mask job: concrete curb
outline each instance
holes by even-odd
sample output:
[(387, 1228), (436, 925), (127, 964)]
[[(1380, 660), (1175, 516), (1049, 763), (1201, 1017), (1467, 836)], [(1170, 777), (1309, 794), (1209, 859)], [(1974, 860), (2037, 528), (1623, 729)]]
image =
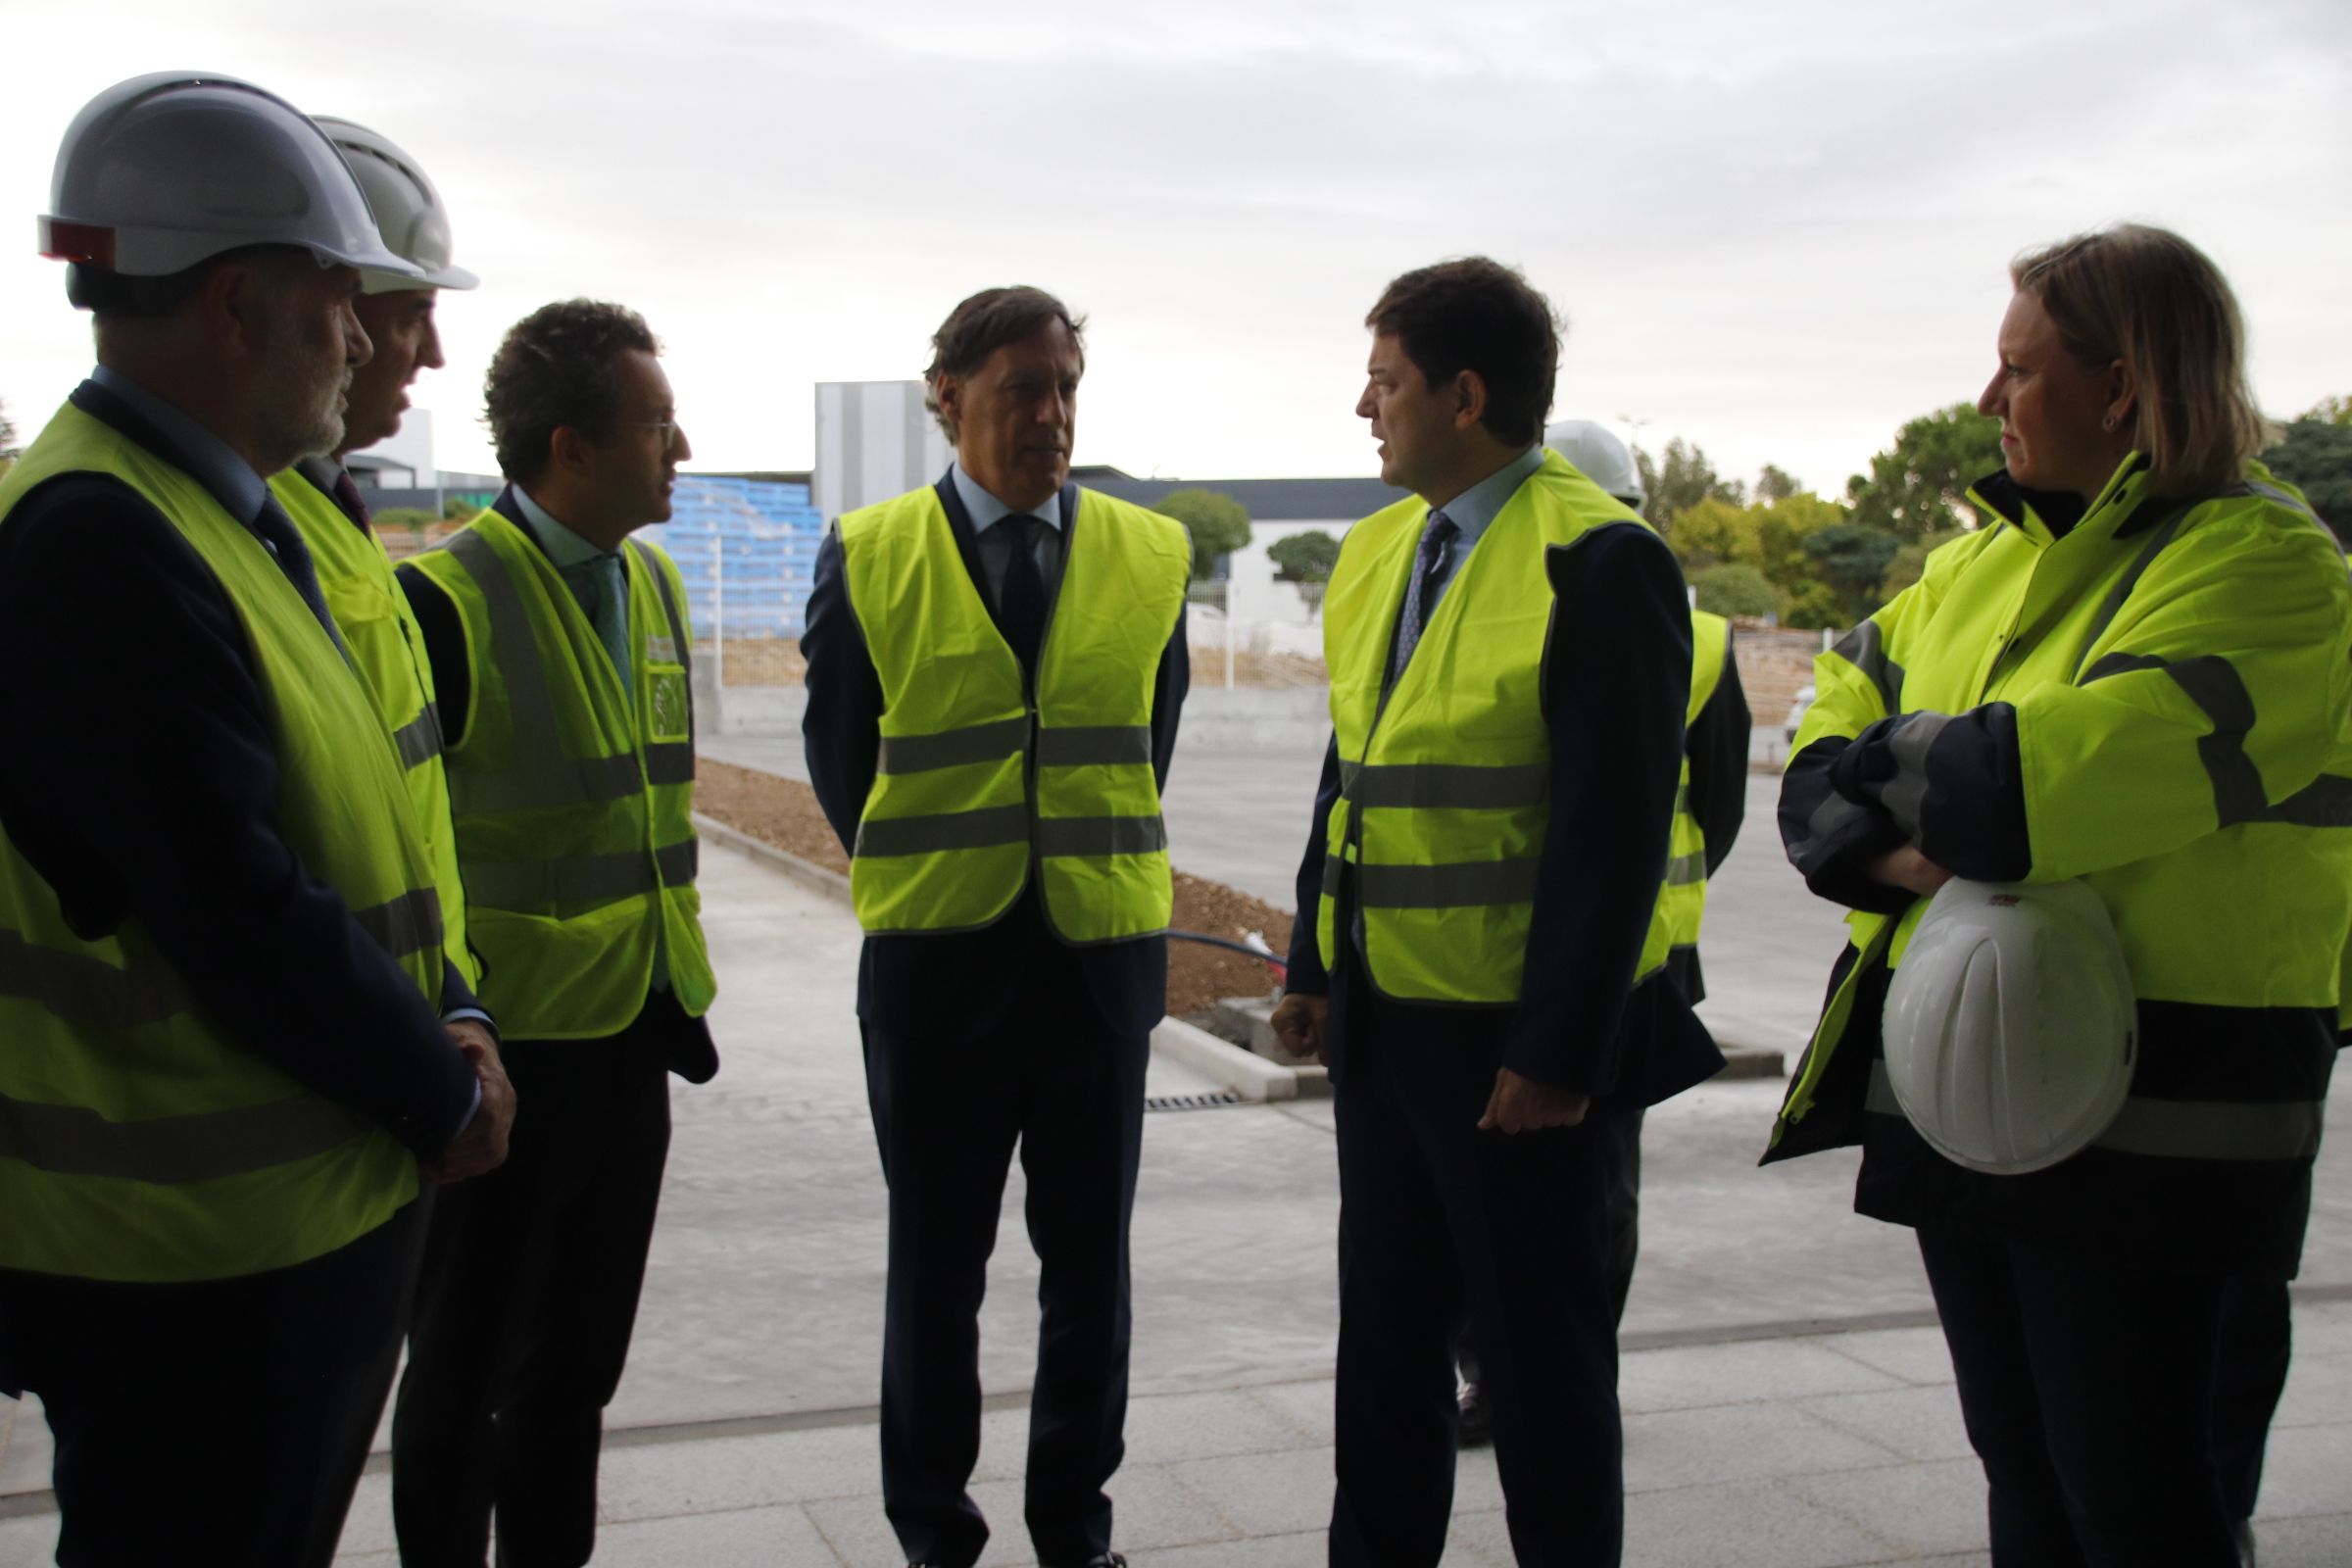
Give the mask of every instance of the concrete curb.
[(1167, 1018), (1155, 1027), (1152, 1036), (1152, 1050), (1174, 1062), (1232, 1089), (1243, 1101), (1256, 1102), (1287, 1101), (1299, 1098), (1299, 1074), (1179, 1019)]
[(703, 813), (696, 812), (690, 817), (700, 836), (745, 855), (847, 907), (851, 906), (852, 896), (848, 877), (785, 851)]

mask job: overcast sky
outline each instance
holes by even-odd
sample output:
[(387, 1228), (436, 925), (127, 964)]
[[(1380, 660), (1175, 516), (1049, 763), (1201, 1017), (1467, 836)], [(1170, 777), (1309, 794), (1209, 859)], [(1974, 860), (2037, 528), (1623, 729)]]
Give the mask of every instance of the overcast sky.
[(1978, 393), (2018, 249), (2125, 217), (2178, 226), (2224, 266), (2247, 311), (2257, 396), (2277, 416), (2352, 389), (2352, 7), (2341, 0), (2104, 0), (1998, 5), (1694, 1), (1599, 7), (1507, 0), (1199, 0), (1144, 7), (1100, 0), (666, 1), (365, 4), (0, 0), (11, 79), (1, 109), (0, 394), (25, 440), (90, 363), (86, 320), (64, 304), (61, 267), (31, 254), (59, 136), (81, 102), (116, 79), (155, 69), (225, 71), (392, 136), (427, 167), (453, 210), (459, 259), (486, 283), (441, 302), (449, 368), (419, 381), (448, 469), (493, 467), (478, 422), (482, 371), (503, 328), (546, 300), (584, 293), (636, 306), (661, 334), (699, 468), (804, 467), (811, 461), (813, 383), (918, 375), (938, 319), (973, 288), (1021, 280), (1053, 289), (1091, 318), (1078, 461), (1189, 477), (1371, 473), (1376, 460), (1354, 407), (1367, 344), (1360, 318), (1389, 275), (1446, 255), (1481, 251), (1522, 267), (1569, 322), (1554, 416), (1626, 420), (1652, 450), (1679, 432), (1739, 475), (1772, 461), (1832, 494), (1911, 416)]

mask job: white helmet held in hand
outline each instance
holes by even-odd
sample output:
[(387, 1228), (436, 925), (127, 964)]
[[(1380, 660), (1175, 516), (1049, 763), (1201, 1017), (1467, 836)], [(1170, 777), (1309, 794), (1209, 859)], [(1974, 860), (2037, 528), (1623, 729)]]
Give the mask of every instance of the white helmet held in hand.
[(424, 288), (472, 289), (479, 282), (475, 274), (452, 265), (453, 241), (448, 212), (431, 180), (413, 158), (382, 134), (340, 119), (320, 116), (315, 121), (340, 151), (366, 194), (384, 243), (422, 273), (422, 279), (367, 269), (362, 285), (368, 294)]
[(1985, 884), (1953, 879), (1939, 890), (1916, 928), (1890, 983), (1884, 1015), (1884, 1050), (1888, 1082), (1904, 1114), (1926, 1142), (1961, 1166), (1995, 1174), (2021, 1174), (2057, 1164), (2089, 1145), (2110, 1127), (2128, 1096), (2135, 1060), (2135, 1005), (2129, 971), (2105, 905), (2080, 881), (2045, 884)]
[(181, 72), (139, 76), (105, 89), (80, 111), (63, 138), (53, 173), (51, 212), (39, 220), (41, 254), (129, 277), (170, 276), (227, 251), (266, 243), (309, 249), (320, 262), (417, 277), (421, 270), (385, 248), (361, 186), (323, 131), (282, 99), (237, 78)]
[(1556, 422), (1545, 429), (1545, 443), (1601, 489), (1639, 512), (1645, 499), (1636, 463), (1627, 446), (1601, 424), (1582, 419)]

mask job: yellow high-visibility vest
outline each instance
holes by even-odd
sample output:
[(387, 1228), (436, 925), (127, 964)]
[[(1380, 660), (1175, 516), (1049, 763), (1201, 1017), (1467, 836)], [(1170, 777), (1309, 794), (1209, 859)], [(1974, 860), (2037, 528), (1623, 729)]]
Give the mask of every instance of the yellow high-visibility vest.
[[(1518, 1002), (1541, 854), (1549, 827), (1550, 736), (1542, 711), (1542, 678), (1555, 597), (1544, 564), (1546, 551), (1573, 548), (1592, 528), (1642, 519), (1547, 450), (1542, 466), (1522, 484), (1460, 565), (1384, 704), (1382, 694), (1391, 642), (1430, 509), (1421, 499), (1402, 501), (1353, 525), (1344, 543), (1324, 598), (1325, 647), (1343, 787), (1326, 823), (1329, 854), (1318, 916), (1319, 947), (1327, 967), (1339, 957), (1337, 886), (1351, 874), (1360, 947), (1374, 986), (1395, 999), (1504, 1006)], [(1632, 984), (1664, 967), (1669, 939), (1665, 919), (1654, 913)]]
[(1191, 557), (1187, 533), (1173, 520), (1092, 491), (1081, 491), (1036, 674), (1034, 703), (1024, 692), (1021, 662), (997, 629), (960, 555), (940, 495), (929, 487), (843, 516), (839, 524), (849, 598), (883, 691), (879, 767), (856, 836), (851, 878), (855, 910), (867, 932), (935, 933), (985, 927), (1013, 907), (1035, 865), (1048, 922), (1063, 941), (1080, 945), (1133, 939), (1165, 930), (1172, 906), (1172, 883), (1152, 751), (1152, 701), (1158, 662), (1184, 608)]
[(466, 942), (464, 891), (459, 869), (437, 706), (422, 634), (378, 536), (355, 523), (336, 503), (294, 469), (270, 480), (274, 495), (309, 546), (319, 585), (354, 665), (368, 687), (390, 733), (435, 867), (443, 915), (446, 958), (475, 987), (480, 980), (479, 966)]
[(461, 870), (468, 898), (469, 935), (484, 963), (480, 994), (507, 1035), (527, 1039), (604, 1038), (625, 1028), (644, 1004), (661, 960), (677, 1003), (690, 1017), (704, 1014), (716, 992), (699, 917), (698, 842), (691, 818), (695, 765), (690, 629), (678, 568), (660, 549), (631, 539), (623, 551), (632, 675), (627, 683), (547, 554), (504, 514), (487, 509), (466, 528), (410, 564), (453, 600), (466, 638), (469, 690), (465, 732), (447, 738), (448, 766)]
[[(97, 1280), (156, 1283), (225, 1279), (294, 1265), (346, 1246), (386, 1222), (418, 1190), (414, 1153), (344, 1106), (313, 1094), (235, 1040), (207, 1014), (135, 918), (105, 937), (85, 940), (68, 926), (55, 892), (11, 845), (0, 844), (0, 1267)], [(369, 695), (263, 544), (198, 482), (95, 417), (68, 404), (0, 483), (0, 523), (32, 487), (66, 472), (103, 473), (128, 484), (171, 522), (220, 582), (250, 646), (276, 749), (281, 791), (277, 826), (307, 871), (334, 890), (430, 1003), (440, 996), (444, 931), (433, 865), (394, 751)]]

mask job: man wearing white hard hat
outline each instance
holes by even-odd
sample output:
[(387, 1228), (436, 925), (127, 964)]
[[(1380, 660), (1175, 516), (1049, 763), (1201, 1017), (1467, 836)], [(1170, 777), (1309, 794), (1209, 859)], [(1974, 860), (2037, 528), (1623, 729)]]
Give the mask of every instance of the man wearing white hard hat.
[[(452, 265), (452, 227), (437, 189), (415, 159), (384, 135), (346, 121), (319, 116), (315, 122), (336, 146), (365, 193), (384, 245), (411, 270), (363, 269), (354, 310), (374, 350), (351, 378), (341, 438), (330, 451), (307, 456), (270, 480), (272, 493), (305, 538), (327, 608), (391, 737), (431, 858), (441, 905), (444, 961), (478, 986), (482, 971), (466, 937), (465, 893), (459, 867), (438, 703), (422, 631), (396, 580), (364, 497), (343, 463), (345, 455), (395, 435), (409, 403), (407, 390), (421, 369), (443, 367), (434, 312), (440, 291), (475, 287), (475, 274)], [(343, 1472), (357, 1485), (399, 1361), (400, 1335), (387, 1342), (368, 1375), (344, 1440)], [(404, 1326), (427, 1229), (428, 1200), (405, 1212), (402, 1319)], [(321, 1527), (339, 1535), (339, 1512)]]
[[(1660, 894), (1658, 917), (1668, 930), (1665, 975), (1692, 1005), (1706, 996), (1698, 949), (1708, 881), (1727, 858), (1743, 822), (1751, 716), (1739, 676), (1728, 619), (1692, 607), (1690, 613), (1693, 654), (1685, 723), (1685, 748), (1669, 846), (1668, 876)], [(1606, 1274), (1615, 1320), (1622, 1321), (1638, 1257), (1642, 1110), (1635, 1109), (1610, 1123), (1622, 1140), (1621, 1160), (1606, 1200), (1610, 1236)], [(1635, 511), (1642, 512), (1646, 497), (1633, 454), (1616, 435), (1595, 421), (1573, 419), (1546, 426), (1544, 443), (1605, 492)], [(1469, 1446), (1492, 1437), (1492, 1389), (1465, 1332), (1456, 1342), (1457, 1363), (1461, 1378), (1459, 1441)]]
[(38, 1393), (55, 1437), (60, 1564), (323, 1564), (349, 1489), (335, 1455), (396, 1318), (402, 1215), (425, 1180), (459, 1180), (502, 1159), (513, 1101), (464, 974), (447, 962), (430, 851), (369, 692), (351, 667), (305, 543), (267, 482), (300, 457), (340, 444), (346, 388), (371, 348), (353, 312), (362, 270), (416, 271), (383, 244), (354, 177), (322, 131), (280, 99), (241, 80), (180, 73), (136, 78), (100, 93), (74, 122), (60, 150), (41, 250), (70, 264), (68, 298), (96, 317), (97, 367), (0, 484), (0, 642), (16, 674), (0, 690), (0, 723), (21, 738), (0, 780), (0, 1390)]

